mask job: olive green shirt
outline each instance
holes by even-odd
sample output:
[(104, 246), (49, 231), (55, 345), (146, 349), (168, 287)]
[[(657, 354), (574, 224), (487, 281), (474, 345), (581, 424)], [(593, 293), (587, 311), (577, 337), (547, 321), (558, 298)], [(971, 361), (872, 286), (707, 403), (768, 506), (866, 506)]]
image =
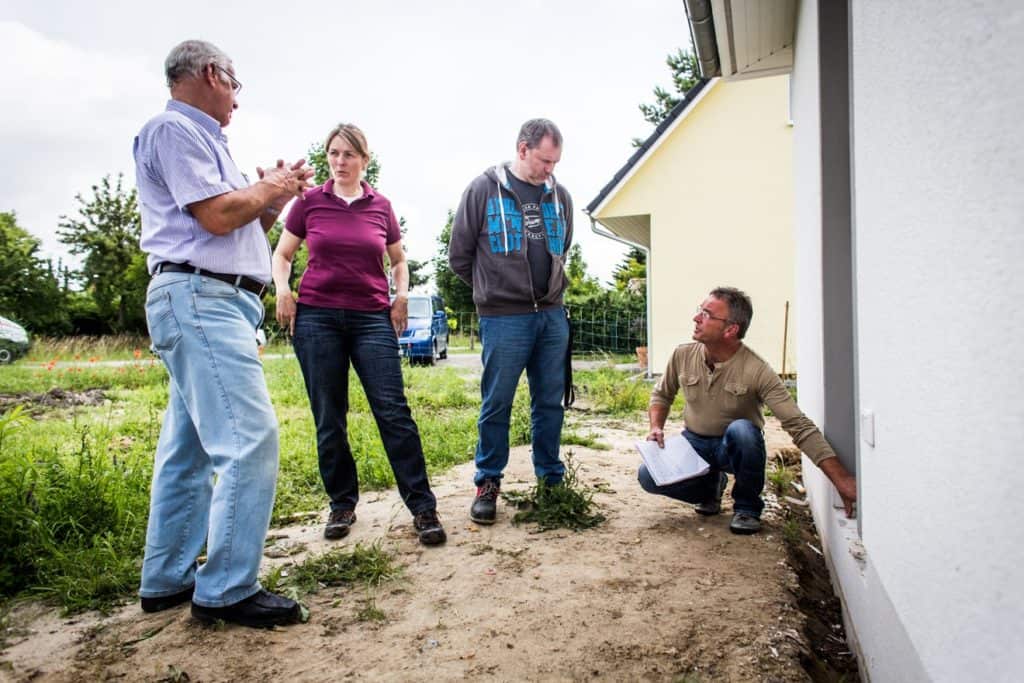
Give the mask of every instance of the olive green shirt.
[(772, 367), (744, 344), (728, 361), (714, 364), (713, 370), (707, 366), (705, 345), (695, 342), (681, 345), (675, 349), (664, 374), (655, 386), (649, 404), (670, 407), (681, 388), (685, 397), (684, 420), (689, 431), (706, 436), (721, 436), (731, 422), (737, 419), (747, 419), (760, 428), (764, 427), (763, 406), (767, 405), (797, 446), (816, 464), (836, 455), (818, 428), (799, 408)]

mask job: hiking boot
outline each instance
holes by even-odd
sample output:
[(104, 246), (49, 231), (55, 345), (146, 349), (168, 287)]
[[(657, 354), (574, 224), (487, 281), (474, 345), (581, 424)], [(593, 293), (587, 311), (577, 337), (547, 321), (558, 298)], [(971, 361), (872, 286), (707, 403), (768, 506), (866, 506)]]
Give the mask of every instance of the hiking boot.
[(722, 497), (727, 484), (727, 476), (724, 472), (720, 472), (718, 486), (716, 495), (711, 499), (695, 505), (694, 509), (698, 514), (706, 516), (711, 516), (720, 514)]
[(730, 531), (735, 534), (746, 535), (757, 533), (761, 528), (761, 522), (759, 518), (749, 513), (743, 512), (736, 512), (734, 515), (730, 524)]
[(414, 516), (414, 526), (418, 534), (420, 543), (426, 546), (438, 545), (446, 542), (446, 534), (435, 510), (431, 509), (422, 512)]
[(356, 520), (356, 516), (353, 510), (332, 510), (324, 530), (324, 538), (335, 540), (343, 538), (348, 535), (351, 526)]
[(140, 600), (141, 607), (144, 612), (153, 613), (165, 610), (187, 602), (191, 600), (194, 590), (194, 584), (181, 591), (170, 595), (155, 597), (141, 597)]
[(500, 480), (487, 478), (477, 488), (476, 496), (470, 510), (470, 519), (475, 523), (488, 525), (494, 523), (496, 518), (496, 502), (500, 492)]
[(253, 595), (239, 602), (223, 607), (206, 607), (192, 602), (191, 615), (198, 620), (207, 623), (213, 623), (219, 620), (257, 628), (270, 628), (274, 626), (300, 622), (301, 618), (300, 606), (293, 600), (262, 589)]

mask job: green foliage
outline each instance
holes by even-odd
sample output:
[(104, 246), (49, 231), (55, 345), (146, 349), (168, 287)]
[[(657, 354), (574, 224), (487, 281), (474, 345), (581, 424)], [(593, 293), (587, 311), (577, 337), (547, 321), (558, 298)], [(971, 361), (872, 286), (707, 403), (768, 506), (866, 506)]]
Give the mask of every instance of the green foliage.
[[(693, 52), (688, 49), (679, 48), (675, 53), (670, 53), (666, 58), (666, 64), (672, 73), (672, 93), (659, 86), (654, 87), (655, 102), (648, 104), (640, 104), (639, 108), (645, 120), (652, 125), (656, 126), (664, 120), (672, 110), (701, 79), (698, 60)], [(633, 143), (634, 147), (639, 147), (644, 141), (639, 138), (634, 138)]]
[(601, 368), (594, 370), (577, 371), (573, 374), (578, 397), (585, 398), (595, 412), (617, 415), (628, 415), (647, 410), (651, 389), (650, 385), (637, 379), (629, 380), (626, 373), (610, 368)]
[[(446, 223), (437, 239), (438, 250), (431, 260), (433, 266), (434, 280), (438, 292), (443, 298), (447, 306), (457, 312), (469, 312), (475, 309), (471, 287), (458, 278), (448, 265), (448, 245), (450, 240), (455, 213), (449, 209)], [(464, 328), (463, 332), (470, 332)]]
[(563, 446), (568, 445), (577, 445), (597, 450), (609, 450), (611, 446), (599, 440), (598, 436), (592, 433), (584, 434), (579, 433), (574, 430), (570, 429), (562, 431), (561, 438), (561, 443)]
[[(152, 432), (144, 423), (154, 417), (136, 413), (116, 432), (102, 420), (52, 422), (43, 424), (18, 420), (12, 428), (12, 411), (2, 421), (6, 435), (0, 443), (0, 596), (8, 597), (27, 589), (60, 603), (68, 613), (90, 608), (108, 609), (138, 586), (138, 562), (144, 538), (152, 453), (148, 444), (130, 434)], [(17, 431), (17, 440), (11, 439), (11, 428)]]
[(565, 300), (567, 304), (582, 304), (598, 296), (601, 291), (601, 285), (597, 278), (588, 274), (587, 265), (583, 257), (582, 246), (578, 243), (573, 245), (570, 249), (566, 266), (566, 272), (569, 280), (569, 284), (565, 293)]
[(384, 550), (378, 541), (368, 546), (357, 543), (350, 551), (335, 549), (319, 554), (311, 554), (301, 563), (276, 568), (260, 579), (267, 590), (286, 594), (298, 599), (305, 595), (318, 592), (319, 588), (357, 584), (368, 586), (377, 586), (384, 582), (397, 578), (400, 574), (400, 569), (394, 562), (393, 556)]
[(514, 524), (527, 523), (536, 523), (539, 531), (563, 528), (578, 531), (594, 527), (606, 520), (603, 515), (595, 511), (596, 505), (593, 501), (593, 493), (579, 482), (577, 473), (578, 467), (573, 461), (571, 450), (565, 456), (566, 471), (563, 482), (556, 485), (548, 485), (544, 480), (538, 480), (537, 484), (526, 492), (518, 491), (502, 492), (502, 498), (519, 509), (512, 519)]
[(782, 464), (775, 463), (773, 468), (769, 470), (767, 477), (769, 481), (775, 488), (777, 493), (781, 495), (786, 494), (792, 481), (794, 481), (796, 475), (791, 469)]
[(0, 212), (0, 315), (16, 320), (33, 333), (60, 334), (70, 331), (70, 322), (64, 305), (65, 293), (61, 288), (51, 263), (42, 259), (38, 254), (40, 241), (18, 225), (14, 212)]
[(146, 327), (144, 311), (145, 294), (149, 279), (145, 257), (139, 246), (141, 221), (137, 206), (137, 190), (123, 190), (123, 175), (119, 174), (114, 185), (109, 175), (92, 187), (93, 197), (87, 200), (80, 194), (75, 196), (79, 206), (77, 218), (61, 217), (58, 233), (62, 242), (69, 246), (71, 253), (84, 257), (82, 266), (75, 276), (95, 304), (97, 312), (106, 327), (105, 331), (144, 331)]
[(641, 249), (634, 247), (627, 254), (623, 262), (619, 264), (613, 272), (613, 283), (616, 291), (639, 295), (645, 300), (646, 296), (646, 252)]

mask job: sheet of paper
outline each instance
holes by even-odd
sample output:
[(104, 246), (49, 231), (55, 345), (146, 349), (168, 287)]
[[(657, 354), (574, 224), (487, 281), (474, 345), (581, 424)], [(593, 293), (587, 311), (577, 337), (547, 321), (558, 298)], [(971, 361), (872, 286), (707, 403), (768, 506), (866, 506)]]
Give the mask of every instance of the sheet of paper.
[(699, 456), (687, 439), (680, 435), (665, 438), (665, 447), (661, 449), (655, 441), (637, 441), (636, 447), (655, 483), (661, 486), (700, 476), (708, 472), (711, 468), (706, 461)]

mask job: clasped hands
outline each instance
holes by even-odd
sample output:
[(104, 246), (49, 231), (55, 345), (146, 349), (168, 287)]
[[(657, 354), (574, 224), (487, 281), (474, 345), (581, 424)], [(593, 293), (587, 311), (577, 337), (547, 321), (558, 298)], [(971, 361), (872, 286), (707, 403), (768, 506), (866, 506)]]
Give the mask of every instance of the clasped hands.
[(315, 170), (306, 165), (305, 158), (288, 165), (282, 159), (278, 159), (275, 167), (269, 168), (256, 167), (257, 173), (260, 181), (268, 184), (278, 190), (278, 198), (271, 206), (279, 210), (293, 197), (301, 197), (304, 190), (311, 188), (310, 179), (314, 176)]

